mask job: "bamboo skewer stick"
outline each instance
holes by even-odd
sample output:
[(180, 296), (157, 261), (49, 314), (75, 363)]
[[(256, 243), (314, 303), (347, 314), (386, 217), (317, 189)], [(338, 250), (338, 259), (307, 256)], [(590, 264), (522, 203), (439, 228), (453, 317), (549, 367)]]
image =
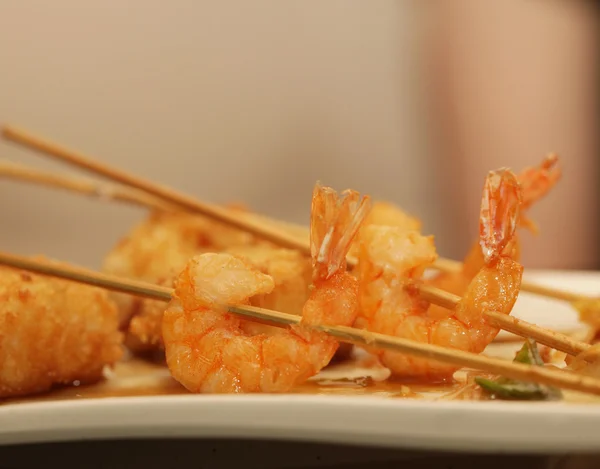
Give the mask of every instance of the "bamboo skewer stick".
[(192, 212), (197, 213), (248, 232), (266, 240), (285, 247), (298, 250), (310, 256), (310, 246), (305, 242), (285, 231), (272, 226), (266, 226), (257, 220), (247, 217), (241, 217), (225, 208), (203, 202), (172, 189), (98, 162), (80, 153), (62, 147), (54, 143), (32, 135), (25, 131), (14, 127), (6, 126), (2, 131), (5, 138), (46, 154), (90, 172), (100, 175), (112, 180), (147, 193)]
[[(85, 178), (64, 175), (37, 169), (7, 161), (0, 161), (0, 179), (5, 178), (14, 181), (32, 183), (55, 189), (63, 190), (101, 200), (122, 202), (147, 209), (176, 212), (182, 210), (178, 207), (167, 203), (159, 199), (137, 190), (114, 184), (108, 184)], [(275, 223), (284, 228), (295, 231), (298, 237), (302, 236), (309, 240), (309, 231), (307, 227), (288, 222), (283, 222), (253, 213), (239, 213), (238, 217), (250, 217), (264, 223)]]
[[(310, 246), (307, 241), (276, 227), (264, 225), (257, 217), (241, 217), (237, 214), (233, 214), (225, 208), (199, 201), (182, 193), (101, 163), (78, 152), (70, 150), (59, 145), (12, 126), (4, 126), (2, 135), (9, 140), (83, 169), (129, 186), (172, 204), (192, 212), (198, 213), (249, 232), (282, 246), (301, 251), (306, 255), (310, 255)], [(534, 284), (525, 280), (521, 285), (521, 290), (536, 294), (570, 302), (591, 299), (587, 296), (576, 294)], [(432, 268), (447, 272), (456, 272), (461, 269), (462, 263), (447, 259), (439, 258)], [(350, 267), (355, 266), (358, 260), (349, 256), (347, 262)]]
[(160, 200), (150, 196), (142, 192), (131, 189), (85, 179), (80, 177), (72, 177), (39, 170), (7, 161), (0, 161), (0, 178), (5, 178), (17, 181), (24, 181), (48, 187), (55, 188), (77, 193), (94, 198), (112, 200), (127, 203), (145, 208), (164, 210), (172, 210), (174, 207), (167, 204)]
[[(466, 367), (504, 376), (513, 379), (544, 384), (582, 392), (600, 395), (600, 380), (572, 372), (516, 363), (466, 352), (370, 332), (350, 327), (319, 325), (307, 326), (328, 334), (341, 341), (376, 348), (383, 348), (424, 358), (440, 361), (460, 367)], [(157, 300), (169, 301), (173, 293), (172, 289), (147, 284), (98, 273), (84, 269), (52, 264), (48, 262), (31, 260), (24, 257), (0, 253), (0, 264), (44, 275), (51, 276)], [(301, 317), (255, 307), (230, 305), (225, 308), (230, 312), (251, 320), (270, 324), (281, 327), (300, 324)]]
[[(523, 320), (507, 315), (491, 311), (484, 311), (484, 316), (492, 325), (525, 338), (531, 338), (543, 344), (555, 349), (566, 353), (570, 355), (577, 355), (591, 347), (591, 345), (560, 333), (546, 329)], [(461, 299), (459, 296), (453, 294), (432, 286), (424, 285), (416, 286), (421, 297), (426, 300), (451, 310), (455, 309)]]

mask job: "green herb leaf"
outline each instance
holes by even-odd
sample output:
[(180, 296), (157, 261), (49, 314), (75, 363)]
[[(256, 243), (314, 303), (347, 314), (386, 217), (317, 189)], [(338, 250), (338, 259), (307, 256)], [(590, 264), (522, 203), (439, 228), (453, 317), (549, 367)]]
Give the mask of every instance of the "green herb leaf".
[[(483, 389), (490, 394), (493, 398), (511, 400), (559, 400), (563, 397), (559, 389), (535, 383), (523, 382), (501, 377), (494, 380), (480, 377), (476, 377), (475, 382)], [(544, 363), (539, 353), (536, 342), (529, 339), (527, 339), (523, 346), (516, 355), (513, 362), (539, 366), (544, 366)]]
[(544, 363), (539, 353), (536, 342), (531, 340), (532, 339), (527, 339), (522, 348), (517, 353), (513, 362), (514, 362), (532, 365), (544, 366)]
[(535, 384), (533, 384), (522, 382), (500, 382), (500, 380), (493, 380), (485, 378), (476, 377), (475, 382), (483, 389), (489, 393), (495, 398), (510, 400), (546, 400), (546, 393)]

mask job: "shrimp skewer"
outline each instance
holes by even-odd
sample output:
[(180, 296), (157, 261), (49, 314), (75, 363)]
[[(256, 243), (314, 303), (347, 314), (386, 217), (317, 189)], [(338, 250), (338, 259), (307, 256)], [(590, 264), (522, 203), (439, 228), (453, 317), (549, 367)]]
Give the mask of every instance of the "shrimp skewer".
[(193, 258), (176, 280), (174, 295), (164, 314), (162, 330), (168, 367), (174, 378), (192, 392), (238, 393), (245, 392), (285, 392), (317, 373), (328, 364), (338, 347), (338, 342), (324, 333), (310, 329), (305, 325), (352, 325), (358, 313), (358, 284), (355, 278), (346, 272), (346, 254), (368, 210), (368, 200), (351, 191), (339, 195), (331, 189), (317, 185), (313, 194), (311, 216), (311, 255), (313, 270), (313, 284), (311, 293), (303, 308), (301, 323), (279, 334), (254, 334), (248, 331), (247, 322), (223, 310), (222, 304), (248, 304), (252, 296), (269, 294), (275, 288), (272, 277), (259, 271), (246, 260), (224, 253), (207, 253)]
[[(372, 331), (475, 353), (481, 353), (497, 334), (499, 330), (487, 323), (483, 316), (483, 311), (490, 310), (509, 315), (517, 298), (523, 269), (513, 258), (514, 235), (521, 201), (521, 190), (514, 175), (510, 171), (501, 170), (489, 173), (484, 189), (480, 219), (480, 244), (485, 264), (470, 283), (464, 296), (454, 311), (447, 311), (443, 314), (430, 314), (427, 303), (420, 300), (416, 294), (404, 288), (409, 283), (420, 278), (423, 271), (435, 261), (437, 255), (431, 237), (425, 237), (414, 231), (403, 230), (397, 227), (375, 226), (365, 227), (361, 234), (361, 250), (359, 261), (361, 318), (356, 323)], [(389, 351), (374, 350), (382, 361), (396, 376), (427, 378), (433, 380), (445, 380), (451, 378), (457, 367)]]
[[(527, 211), (538, 201), (548, 194), (560, 179), (562, 174), (557, 155), (552, 154), (545, 157), (539, 167), (527, 167), (517, 176), (517, 180), (522, 190), (522, 201), (520, 209), (520, 214), (517, 221), (519, 227), (525, 227), (537, 235), (538, 229), (534, 222), (527, 217)], [(442, 272), (427, 283), (460, 296), (464, 294), (470, 282), (485, 264), (481, 248), (479, 242), (475, 242), (464, 259), (461, 270), (457, 272)], [(520, 260), (520, 245), (517, 232), (511, 247), (515, 259)], [(439, 308), (432, 305), (432, 309)]]

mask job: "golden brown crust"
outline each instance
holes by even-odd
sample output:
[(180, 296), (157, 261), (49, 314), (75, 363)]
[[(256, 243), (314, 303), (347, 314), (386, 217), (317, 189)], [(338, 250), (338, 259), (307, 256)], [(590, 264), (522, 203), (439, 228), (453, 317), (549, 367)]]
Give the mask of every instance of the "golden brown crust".
[(0, 397), (5, 397), (43, 392), (58, 384), (68, 384), (78, 381), (82, 383), (94, 382), (102, 378), (105, 366), (111, 366), (122, 357), (122, 335), (118, 330), (117, 309), (103, 290), (66, 281), (33, 275), (8, 268), (0, 268), (0, 370)]

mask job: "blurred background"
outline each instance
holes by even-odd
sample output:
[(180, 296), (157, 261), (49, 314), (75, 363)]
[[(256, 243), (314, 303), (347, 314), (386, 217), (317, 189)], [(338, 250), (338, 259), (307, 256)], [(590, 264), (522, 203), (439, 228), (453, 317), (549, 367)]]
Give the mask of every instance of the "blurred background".
[[(264, 0), (245, 1), (72, 0), (3, 0), (0, 4), (0, 122), (14, 124), (138, 174), (213, 202), (243, 201), (256, 211), (307, 224), (312, 186), (317, 179), (338, 189), (353, 188), (396, 203), (423, 219), (425, 232), (434, 234), (441, 255), (461, 259), (476, 236), (482, 184), (488, 170), (508, 165), (517, 171), (538, 163), (551, 150), (561, 154), (564, 170), (563, 181), (531, 213), (542, 229), (538, 237), (524, 233), (523, 263), (528, 267), (599, 269), (599, 226), (600, 22), (598, 2), (515, 0), (496, 2), (457, 0), (447, 2), (331, 0), (319, 2)], [(26, 254), (41, 253), (97, 269), (104, 255), (145, 213), (141, 209), (86, 199), (42, 188), (0, 181), (1, 249)], [(9, 143), (0, 142), (0, 158), (60, 171), (74, 171)]]

